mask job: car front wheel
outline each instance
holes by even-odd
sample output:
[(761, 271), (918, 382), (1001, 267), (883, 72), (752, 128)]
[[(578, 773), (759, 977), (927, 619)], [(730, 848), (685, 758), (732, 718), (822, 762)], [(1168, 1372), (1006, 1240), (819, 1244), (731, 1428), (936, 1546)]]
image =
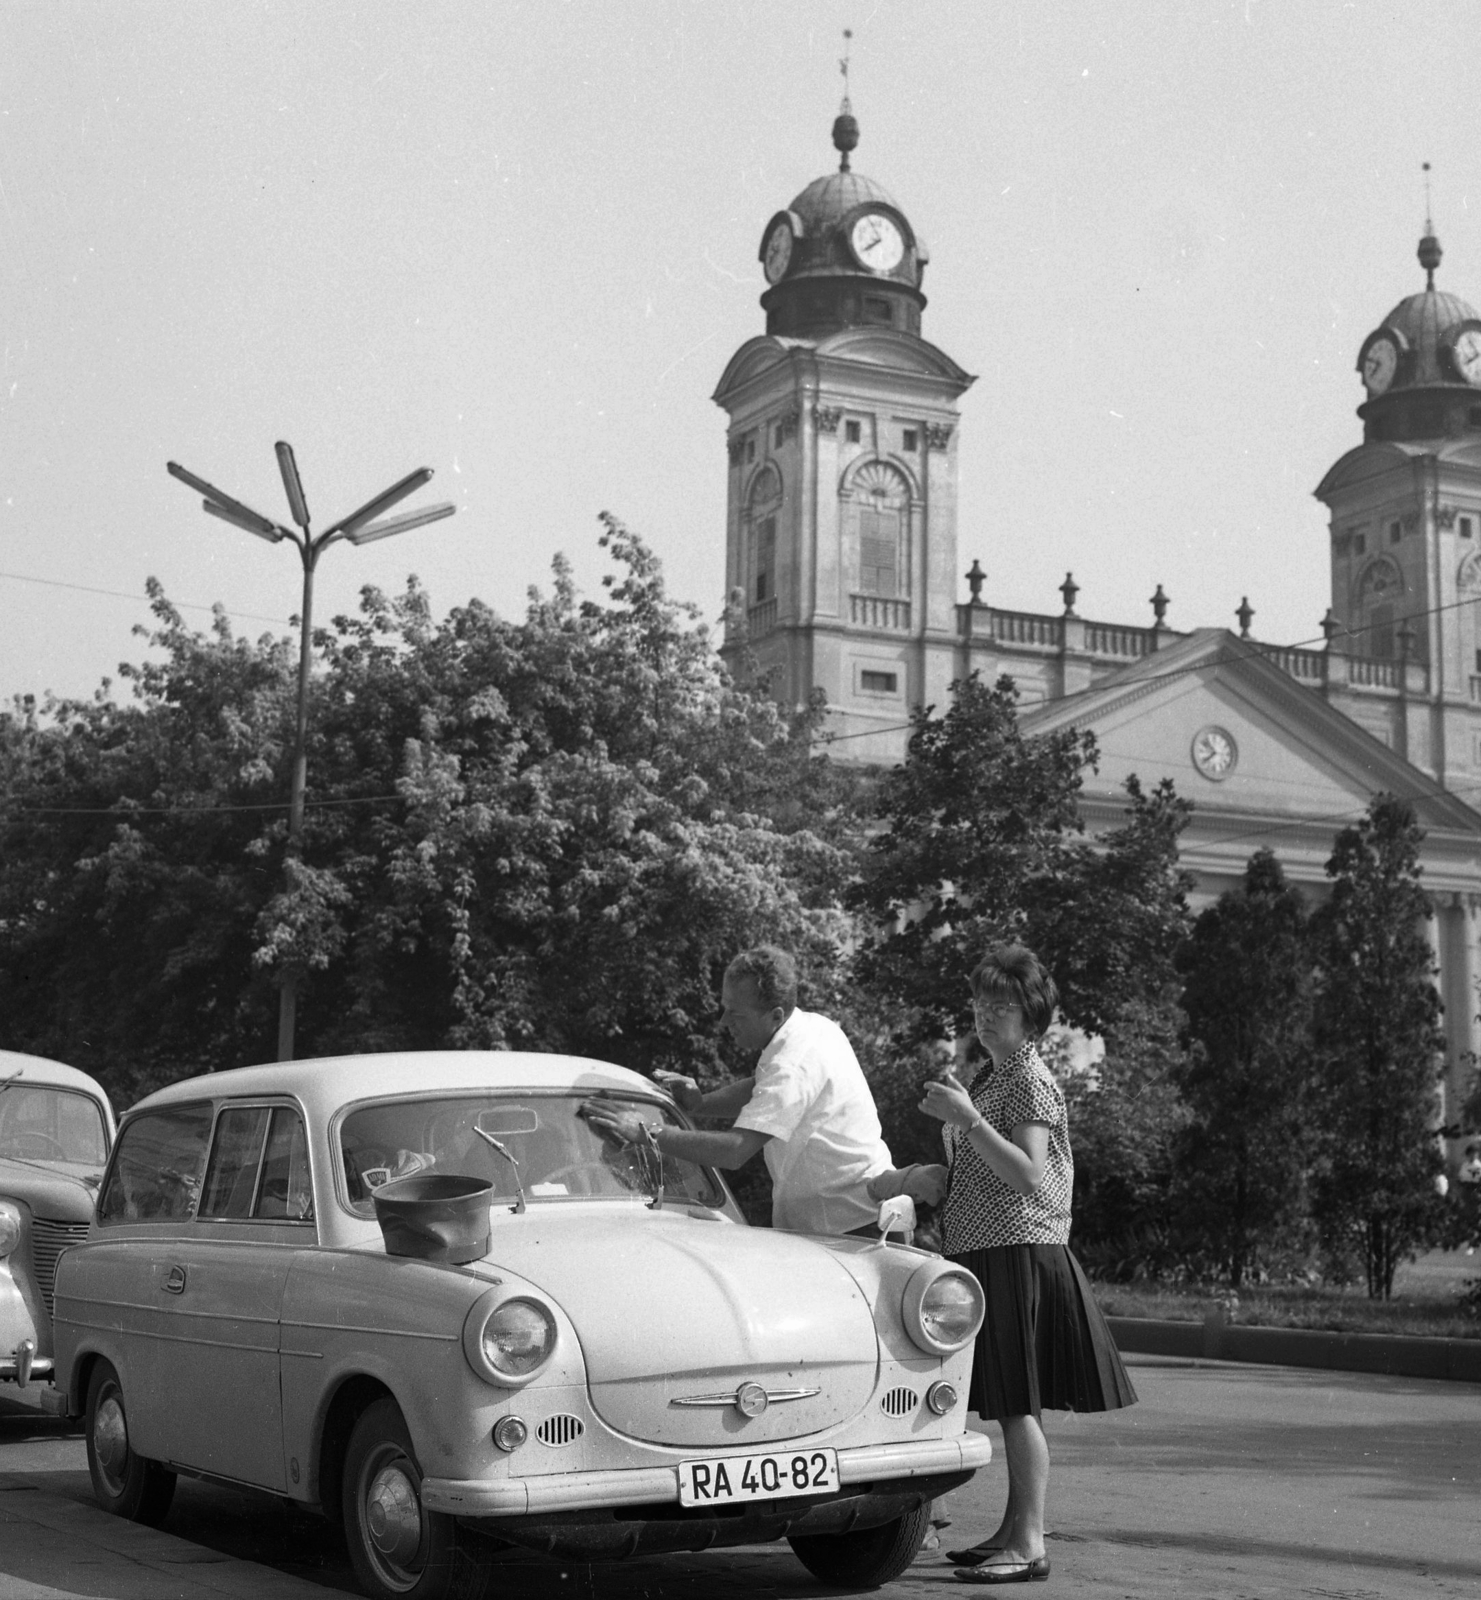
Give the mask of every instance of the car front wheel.
[(381, 1399), (360, 1415), (348, 1441), (343, 1479), (343, 1525), (354, 1571), (365, 1592), (379, 1600), (483, 1600), (490, 1576), (487, 1548), (448, 1516), (427, 1511), (421, 1501), (422, 1476), (400, 1408), (391, 1399)]
[(788, 1542), (799, 1560), (821, 1582), (831, 1585), (868, 1588), (877, 1587), (901, 1575), (914, 1561), (930, 1525), (931, 1504), (928, 1500), (921, 1507), (894, 1521), (872, 1529), (835, 1535), (816, 1535), (791, 1538)]
[(95, 1498), (105, 1510), (133, 1521), (159, 1527), (167, 1515), (175, 1489), (176, 1475), (159, 1463), (136, 1455), (131, 1447), (122, 1387), (115, 1369), (104, 1360), (94, 1367), (88, 1386), (85, 1427), (88, 1465)]

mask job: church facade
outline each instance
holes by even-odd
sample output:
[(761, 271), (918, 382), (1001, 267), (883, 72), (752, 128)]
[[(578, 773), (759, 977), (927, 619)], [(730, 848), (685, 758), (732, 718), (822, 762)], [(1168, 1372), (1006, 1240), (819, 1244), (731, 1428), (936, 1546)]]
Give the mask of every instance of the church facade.
[(833, 127), (840, 168), (809, 185), (762, 230), (766, 328), (731, 357), (713, 397), (728, 415), (727, 657), (750, 653), (787, 703), (824, 690), (836, 758), (890, 764), (903, 757), (911, 707), (947, 701), (950, 683), (975, 671), (1019, 684), (1026, 732), (1089, 727), (1101, 746), (1100, 772), (1087, 775), (1082, 807), (1092, 833), (1121, 823), (1128, 775), (1150, 786), (1168, 776), (1196, 807), (1181, 847), (1200, 908), (1240, 881), (1250, 854), (1268, 846), (1313, 901), (1323, 895), (1333, 838), (1381, 791), (1408, 797), (1425, 829), (1424, 870), (1448, 1041), (1445, 1115), (1452, 1119), (1480, 1033), (1477, 1020), (1481, 957), (1481, 491), (1481, 318), (1463, 301), (1434, 287), (1441, 247), (1428, 227), (1418, 254), (1428, 282), (1381, 320), (1359, 349), (1364, 439), (1331, 467), (1314, 493), (1330, 511), (1331, 589), (1322, 649), (1273, 646), (1250, 637), (1251, 612), (1241, 607), (1240, 629), (1172, 630), (1160, 585), (1149, 624), (1087, 620), (1076, 611), (1077, 587), (1067, 573), (1059, 612), (1019, 612), (990, 605), (976, 558), (961, 594), (957, 509), (958, 402), (974, 378), (921, 334), (928, 249), (890, 194), (850, 168), (859, 128), (846, 106)]

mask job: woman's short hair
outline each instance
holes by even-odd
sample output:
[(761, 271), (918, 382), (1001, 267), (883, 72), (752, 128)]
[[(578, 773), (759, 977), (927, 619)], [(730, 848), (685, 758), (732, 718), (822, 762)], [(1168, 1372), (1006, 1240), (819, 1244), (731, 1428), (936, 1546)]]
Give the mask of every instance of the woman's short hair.
[(1052, 978), (1031, 950), (1021, 944), (1003, 943), (990, 948), (971, 973), (970, 984), (975, 998), (1006, 998), (1021, 1007), (1027, 1032), (1035, 1037), (1042, 1036), (1052, 1022), (1059, 1000), (1058, 990)]
[(798, 995), (798, 981), (796, 965), (793, 956), (777, 947), (762, 944), (743, 951), (730, 962), (725, 975), (732, 980), (750, 979), (754, 983), (761, 1009), (767, 1012), (779, 1006), (789, 1014), (796, 1007)]

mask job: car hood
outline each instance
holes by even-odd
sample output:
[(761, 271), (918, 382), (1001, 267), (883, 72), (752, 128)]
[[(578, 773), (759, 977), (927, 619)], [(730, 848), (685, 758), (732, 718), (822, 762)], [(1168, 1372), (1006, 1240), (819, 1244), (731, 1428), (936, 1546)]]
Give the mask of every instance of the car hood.
[[(880, 1359), (873, 1311), (856, 1281), (823, 1243), (804, 1236), (697, 1218), (681, 1207), (656, 1211), (624, 1205), (607, 1215), (598, 1207), (537, 1207), (496, 1227), (490, 1256), (548, 1292), (575, 1324), (594, 1408), (610, 1425), (633, 1436), (666, 1443), (722, 1445), (800, 1436), (843, 1421), (868, 1402)], [(744, 1382), (760, 1382), (775, 1398), (762, 1415), (747, 1420), (726, 1400)]]
[(65, 1168), (28, 1160), (0, 1157), (0, 1197), (12, 1197), (25, 1203), (35, 1215), (66, 1222), (88, 1222), (92, 1216), (98, 1190)]

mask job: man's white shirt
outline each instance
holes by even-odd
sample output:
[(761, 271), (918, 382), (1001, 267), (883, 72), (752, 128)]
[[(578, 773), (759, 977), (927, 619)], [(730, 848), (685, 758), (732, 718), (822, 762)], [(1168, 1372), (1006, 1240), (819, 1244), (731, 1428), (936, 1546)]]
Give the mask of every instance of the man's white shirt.
[(771, 1136), (763, 1151), (773, 1186), (773, 1226), (792, 1231), (842, 1235), (875, 1220), (877, 1209), (864, 1190), (869, 1179), (893, 1165), (868, 1084), (847, 1037), (836, 1022), (795, 1008), (760, 1054), (751, 1097), (733, 1125)]

